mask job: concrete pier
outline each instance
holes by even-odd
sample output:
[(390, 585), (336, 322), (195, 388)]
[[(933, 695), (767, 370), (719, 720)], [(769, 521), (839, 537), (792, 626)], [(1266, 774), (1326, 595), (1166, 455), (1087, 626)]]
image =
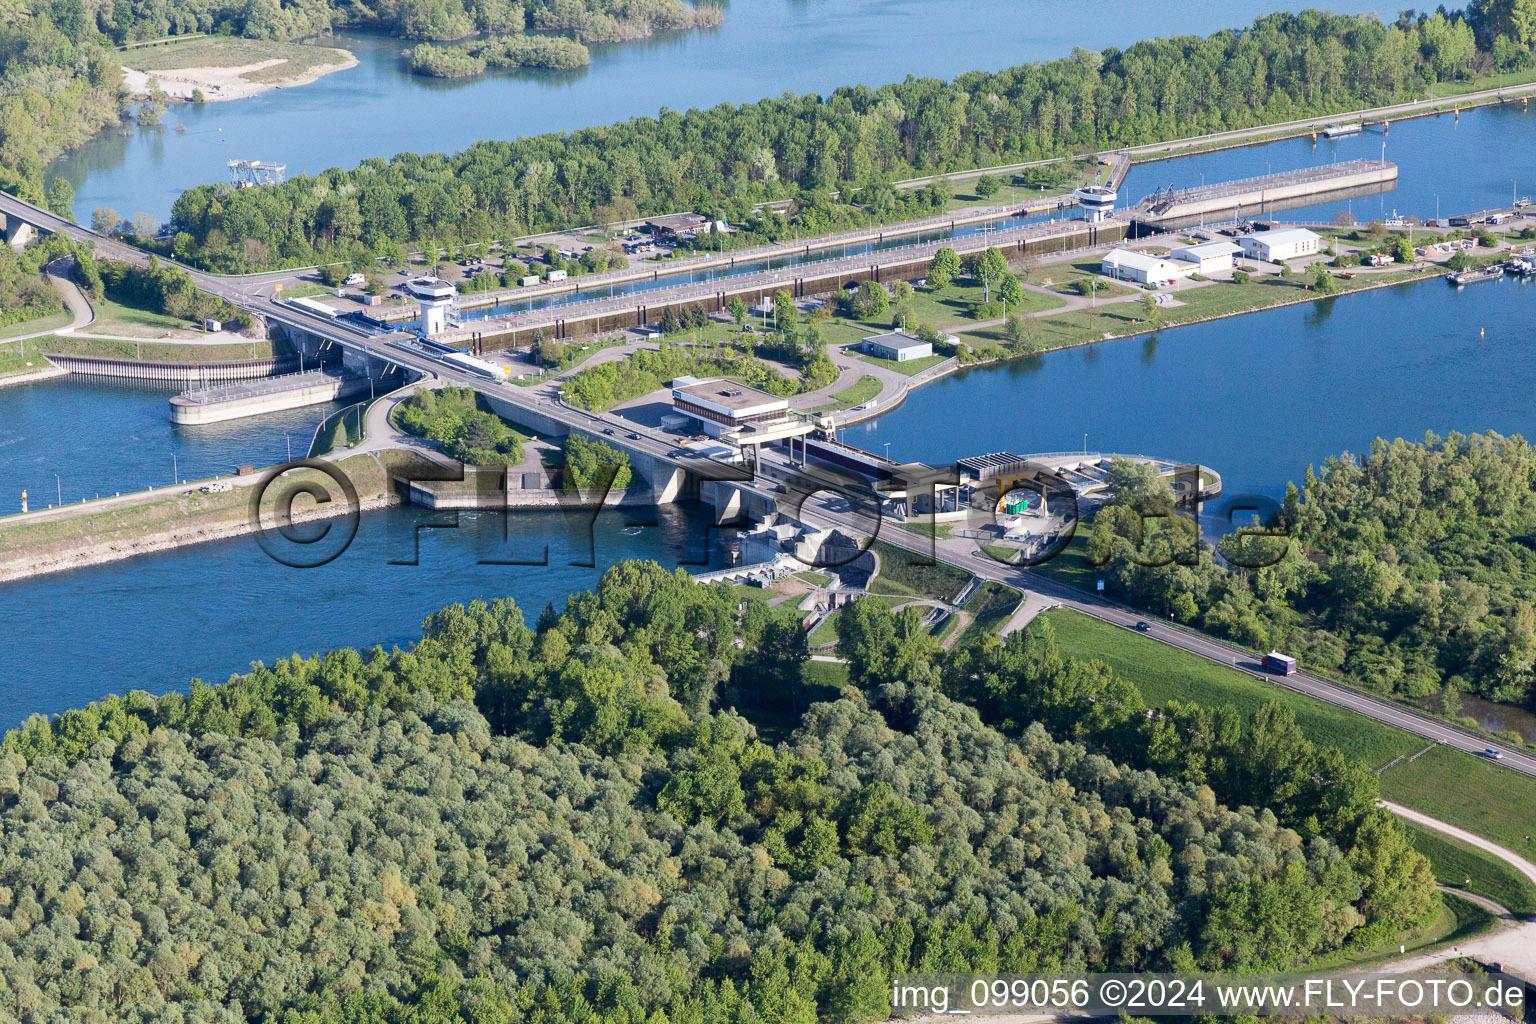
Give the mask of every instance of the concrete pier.
[(206, 424), (324, 403), (369, 391), (369, 380), (365, 377), (343, 377), (321, 370), (316, 370), (277, 377), (192, 390), (175, 396), (170, 400), (171, 422), (183, 425)]

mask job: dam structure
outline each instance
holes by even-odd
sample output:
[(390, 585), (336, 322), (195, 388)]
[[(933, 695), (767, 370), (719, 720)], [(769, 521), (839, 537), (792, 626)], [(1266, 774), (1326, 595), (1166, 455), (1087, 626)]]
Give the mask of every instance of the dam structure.
[(1373, 194), (1394, 188), (1398, 175), (1397, 164), (1383, 160), (1355, 160), (1184, 189), (1154, 192), (1129, 211), (1135, 237), (1177, 227), (1188, 226), (1204, 220), (1222, 221), (1264, 216), (1274, 210), (1313, 203), (1335, 194)]

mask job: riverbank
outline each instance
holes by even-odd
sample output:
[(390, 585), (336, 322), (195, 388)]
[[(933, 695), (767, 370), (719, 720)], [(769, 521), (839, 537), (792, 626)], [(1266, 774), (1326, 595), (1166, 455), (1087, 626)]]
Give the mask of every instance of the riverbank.
[[(136, 556), (258, 532), (258, 523), (252, 513), (253, 488), (261, 486), (267, 474), (192, 482), (159, 491), (148, 491), (26, 513), (0, 522), (0, 583), (127, 559)], [(293, 523), (306, 523), (400, 505), (400, 500), (390, 487), (391, 453), (382, 452), (350, 456), (333, 465), (350, 480), (358, 495), (355, 508), (339, 498), (324, 504), (296, 501), (292, 515)], [(292, 474), (296, 481), (314, 483), (329, 493), (336, 488), (326, 474), (303, 469)], [(262, 519), (270, 525), (273, 519), (271, 502), (263, 501)], [(215, 484), (228, 489), (204, 491), (200, 488)]]
[[(855, 409), (838, 416), (838, 427), (847, 427), (880, 417), (899, 407), (914, 390), (959, 372), (996, 366), (1021, 360), (1037, 358), (1051, 353), (1154, 334), (1168, 330), (1372, 291), (1431, 279), (1442, 272), (1442, 268), (1427, 266), (1421, 269), (1390, 271), (1373, 278), (1339, 281), (1339, 290), (1327, 295), (1303, 289), (1300, 277), (1295, 278), (1297, 294), (1279, 297), (1274, 301), (1213, 312), (1179, 316), (1176, 307), (1166, 312), (1174, 314), (1166, 321), (1137, 321), (1127, 329), (1106, 331), (1096, 336), (1086, 336), (1094, 325), (1087, 321), (1108, 316), (1133, 321), (1133, 316), (1114, 312), (1071, 310), (1064, 314), (1036, 314), (1029, 319), (1055, 321), (1055, 326), (1084, 336), (1049, 344), (1033, 350), (966, 362), (956, 361), (912, 376), (898, 394), (882, 398), (877, 407)], [(974, 341), (982, 331), (996, 329), (997, 324), (978, 324), (968, 330), (955, 330), (963, 343), (968, 336)], [(1206, 288), (1274, 288), (1273, 284), (1236, 285), (1224, 282), (1213, 282)], [(1118, 305), (1140, 310), (1139, 304), (1120, 301)], [(1107, 303), (1101, 309), (1112, 310)]]
[(152, 82), (173, 99), (200, 102), (217, 102), (246, 98), (271, 89), (306, 85), (330, 74), (354, 67), (360, 62), (350, 50), (299, 43), (283, 43), (232, 37), (205, 37), (194, 40), (138, 49), (124, 55), (133, 66), (123, 66), (124, 87), (132, 96), (143, 97), (150, 95)]

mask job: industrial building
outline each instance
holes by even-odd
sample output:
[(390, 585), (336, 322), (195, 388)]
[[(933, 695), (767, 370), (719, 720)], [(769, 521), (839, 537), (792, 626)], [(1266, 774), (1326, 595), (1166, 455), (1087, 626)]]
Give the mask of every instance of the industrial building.
[(1153, 286), (1162, 286), (1197, 272), (1197, 266), (1185, 261), (1165, 259), (1134, 250), (1113, 249), (1101, 259), (1101, 273), (1117, 280), (1125, 280)]
[(860, 348), (867, 355), (900, 363), (929, 357), (933, 355), (933, 345), (929, 342), (901, 331), (894, 331), (881, 334), (863, 337)]
[(1240, 246), (1232, 242), (1223, 240), (1185, 246), (1173, 249), (1169, 254), (1172, 259), (1195, 264), (1199, 273), (1206, 274), (1225, 272), (1233, 269), (1235, 256), (1243, 251)]
[(787, 422), (789, 418), (788, 400), (727, 379), (700, 379), (685, 377), (673, 381), (672, 396), (674, 409), (698, 422), (704, 433), (716, 437), (754, 425), (767, 425)]
[(1239, 236), (1237, 242), (1248, 257), (1267, 262), (1277, 263), (1321, 252), (1324, 247), (1322, 238), (1310, 230), (1302, 228), (1278, 229)]

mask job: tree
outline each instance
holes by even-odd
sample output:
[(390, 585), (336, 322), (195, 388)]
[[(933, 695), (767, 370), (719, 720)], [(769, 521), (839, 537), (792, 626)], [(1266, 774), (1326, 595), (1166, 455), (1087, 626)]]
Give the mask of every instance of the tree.
[(997, 179), (989, 174), (984, 174), (977, 181), (975, 187), (976, 195), (984, 200), (989, 199), (999, 191), (1001, 186)]
[(1321, 294), (1332, 294), (1336, 292), (1338, 287), (1336, 279), (1323, 263), (1319, 262), (1312, 265), (1311, 284), (1312, 289)]
[(943, 291), (962, 270), (961, 258), (953, 248), (946, 246), (938, 250), (931, 259), (927, 277), (929, 286), (936, 291)]
[(1155, 324), (1159, 321), (1161, 309), (1154, 294), (1146, 292), (1140, 300), (1143, 320), (1148, 323)]
[(119, 216), (115, 210), (109, 207), (99, 207), (92, 214), (92, 230), (98, 234), (105, 235), (110, 235), (116, 230), (120, 222)]
[(1031, 352), (1037, 347), (1038, 341), (1036, 327), (1032, 318), (1021, 317), (1017, 314), (1009, 314), (1004, 327), (1004, 333), (1012, 349), (1017, 352)]
[(1006, 259), (997, 247), (990, 247), (983, 252), (968, 256), (966, 262), (970, 275), (983, 285), (983, 303), (991, 302), (991, 290), (999, 285), (1005, 277), (1011, 277)]
[(150, 214), (141, 212), (135, 214), (131, 220), (129, 229), (130, 233), (140, 238), (147, 239), (153, 238), (158, 232), (159, 224), (156, 218)]
[(68, 179), (61, 177), (55, 177), (48, 182), (45, 192), (47, 208), (53, 213), (70, 221), (74, 221), (73, 205), (75, 193), (74, 187)]
[(862, 282), (849, 300), (849, 304), (852, 314), (859, 319), (871, 319), (879, 317), (886, 313), (889, 308), (889, 295), (886, 290), (880, 283), (871, 280)]
[(741, 295), (734, 295), (728, 305), (728, 311), (731, 318), (738, 328), (743, 328), (748, 312), (748, 308)]

